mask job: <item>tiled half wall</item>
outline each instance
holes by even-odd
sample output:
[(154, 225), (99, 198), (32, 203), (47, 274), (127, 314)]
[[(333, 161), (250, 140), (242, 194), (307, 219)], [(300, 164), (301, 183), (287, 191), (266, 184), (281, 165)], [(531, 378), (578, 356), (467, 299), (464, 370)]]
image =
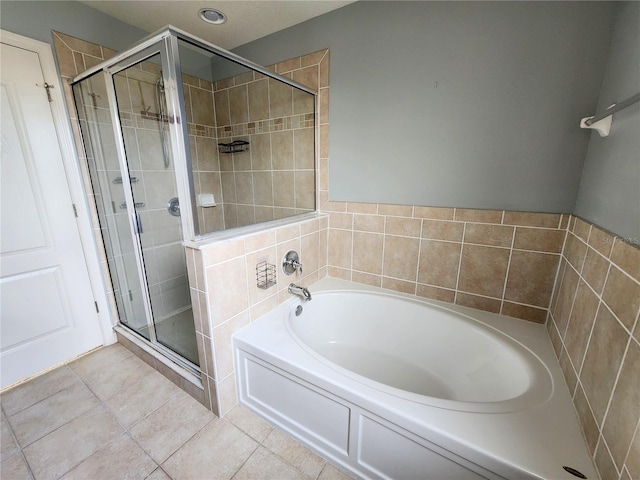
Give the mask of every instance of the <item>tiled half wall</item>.
[[(198, 248), (187, 248), (187, 259), (203, 383), (205, 390), (205, 405), (219, 415), (224, 415), (237, 403), (234, 368), (231, 344), (231, 335), (290, 297), (287, 291), (288, 284), (293, 282), (308, 286), (326, 275), (327, 235), (328, 218), (325, 214), (319, 217), (254, 234), (233, 239), (213, 242)], [(282, 259), (290, 249), (299, 252), (304, 274), (297, 272), (288, 276), (282, 272)], [(266, 289), (258, 288), (257, 265), (265, 261), (274, 267), (276, 284)]]
[(580, 219), (572, 217), (561, 262), (559, 277), (554, 294), (547, 327), (582, 425), (587, 444), (603, 479), (640, 479), (640, 327), (638, 318), (640, 309), (640, 249)]

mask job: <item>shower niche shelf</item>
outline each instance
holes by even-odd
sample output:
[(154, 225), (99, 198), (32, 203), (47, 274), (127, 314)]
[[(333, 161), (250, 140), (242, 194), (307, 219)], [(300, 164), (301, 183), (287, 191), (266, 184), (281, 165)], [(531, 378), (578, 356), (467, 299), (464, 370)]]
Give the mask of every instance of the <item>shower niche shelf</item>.
[(237, 140), (230, 143), (219, 143), (219, 149), (220, 153), (231, 154), (236, 153), (240, 153), (249, 150), (249, 142), (242, 140)]
[(257, 287), (266, 290), (272, 286), (276, 285), (276, 268), (275, 264), (269, 264), (266, 260), (259, 262), (256, 266), (256, 275)]

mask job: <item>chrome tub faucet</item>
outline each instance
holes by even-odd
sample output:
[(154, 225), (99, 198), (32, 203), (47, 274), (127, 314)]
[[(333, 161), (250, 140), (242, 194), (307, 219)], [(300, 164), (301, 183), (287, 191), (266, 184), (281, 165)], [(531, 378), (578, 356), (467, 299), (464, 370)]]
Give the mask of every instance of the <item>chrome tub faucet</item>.
[(312, 299), (311, 294), (307, 288), (298, 286), (293, 283), (290, 283), (288, 287), (288, 293), (301, 297), (302, 299), (306, 301), (310, 301)]

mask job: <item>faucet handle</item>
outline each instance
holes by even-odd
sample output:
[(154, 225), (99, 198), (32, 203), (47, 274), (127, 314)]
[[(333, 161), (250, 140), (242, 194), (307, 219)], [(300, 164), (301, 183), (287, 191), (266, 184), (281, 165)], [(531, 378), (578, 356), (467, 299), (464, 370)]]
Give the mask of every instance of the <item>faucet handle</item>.
[(292, 250), (287, 253), (284, 258), (282, 264), (283, 272), (287, 275), (291, 275), (298, 269), (302, 274), (302, 265), (299, 261), (298, 253)]

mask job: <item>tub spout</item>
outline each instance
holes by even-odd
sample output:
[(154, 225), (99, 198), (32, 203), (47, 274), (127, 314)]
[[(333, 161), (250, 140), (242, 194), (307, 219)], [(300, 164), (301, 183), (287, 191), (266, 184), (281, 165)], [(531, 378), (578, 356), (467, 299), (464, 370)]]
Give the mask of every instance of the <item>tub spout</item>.
[(304, 300), (306, 301), (310, 301), (312, 299), (311, 294), (307, 288), (298, 286), (293, 283), (290, 283), (288, 287), (288, 292), (291, 294), (299, 296)]

